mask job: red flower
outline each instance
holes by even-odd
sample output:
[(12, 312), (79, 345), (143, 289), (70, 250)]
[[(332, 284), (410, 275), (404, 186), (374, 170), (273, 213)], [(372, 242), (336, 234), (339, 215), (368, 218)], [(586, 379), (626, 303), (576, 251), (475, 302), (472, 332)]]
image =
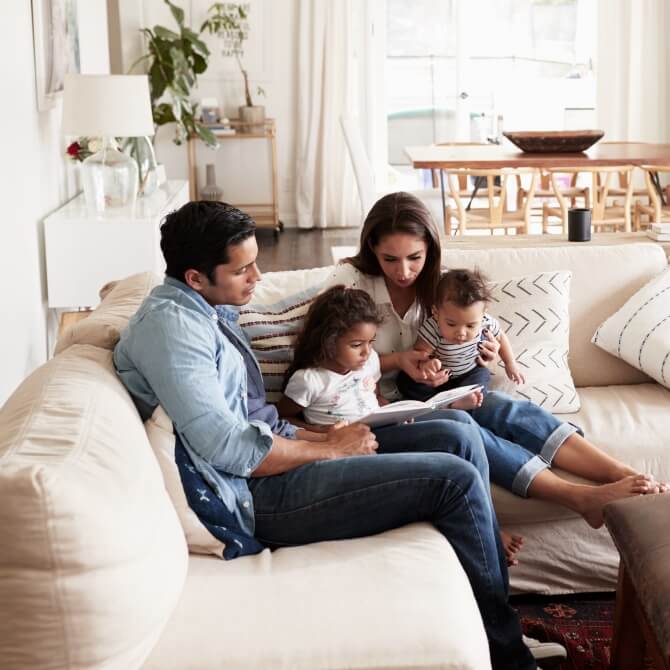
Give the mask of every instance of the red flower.
[(68, 155), (74, 158), (78, 157), (81, 150), (82, 149), (79, 143), (75, 141), (68, 146), (66, 151)]

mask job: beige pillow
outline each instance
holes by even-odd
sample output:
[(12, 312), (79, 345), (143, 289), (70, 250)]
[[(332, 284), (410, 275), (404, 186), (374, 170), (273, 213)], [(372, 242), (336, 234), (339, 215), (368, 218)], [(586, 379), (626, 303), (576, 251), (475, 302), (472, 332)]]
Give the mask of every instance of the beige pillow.
[(56, 343), (55, 354), (60, 353), (73, 344), (89, 344), (109, 350), (113, 350), (128, 322), (154, 287), (162, 282), (162, 278), (155, 274), (146, 272), (133, 275), (119, 281), (107, 283), (100, 291), (102, 302), (87, 318), (78, 322), (66, 330)]
[(553, 413), (569, 413), (578, 411), (581, 405), (568, 365), (570, 320), (569, 311), (571, 274), (568, 270), (531, 274), (491, 284), (493, 298), (489, 306), (489, 313), (500, 321), (501, 328), (510, 341), (518, 364), (526, 379), (526, 384), (518, 386), (508, 379), (501, 360), (492, 381), (490, 388), (506, 392), (515, 397), (530, 400)]
[(21, 384), (0, 411), (0, 660), (2, 670), (25, 670), (29, 668), (103, 668), (117, 670), (141, 667), (161, 634), (182, 593), (188, 562), (186, 542), (175, 511), (166, 493), (162, 477), (134, 405), (114, 371), (109, 350), (76, 344), (38, 369)]
[(175, 462), (175, 439), (172, 422), (162, 408), (158, 406), (150, 419), (145, 422), (145, 427), (149, 441), (160, 466), (167, 491), (176, 510), (183, 529), (190, 552), (198, 554), (212, 554), (222, 559), (225, 544), (212, 535), (189, 506), (186, 498), (178, 468)]
[(648, 283), (630, 298), (622, 307), (599, 326), (592, 338), (592, 342), (605, 351), (621, 359), (650, 376), (665, 387), (670, 388), (670, 267)]

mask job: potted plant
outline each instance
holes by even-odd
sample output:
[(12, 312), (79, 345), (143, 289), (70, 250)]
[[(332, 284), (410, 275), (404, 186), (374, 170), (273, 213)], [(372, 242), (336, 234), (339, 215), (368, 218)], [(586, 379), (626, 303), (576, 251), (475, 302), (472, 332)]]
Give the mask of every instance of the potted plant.
[[(178, 145), (188, 138), (196, 136), (201, 138), (207, 145), (213, 148), (218, 144), (212, 132), (197, 119), (197, 105), (191, 102), (190, 95), (197, 82), (197, 77), (207, 69), (210, 52), (206, 44), (200, 38), (201, 31), (197, 33), (184, 25), (184, 11), (169, 0), (164, 0), (177, 24), (178, 32), (169, 29), (159, 25), (141, 30), (147, 41), (148, 52), (132, 65), (131, 71), (140, 63), (147, 63), (154, 123), (159, 126), (169, 123), (175, 123), (175, 136), (173, 141)], [(161, 102), (167, 94), (169, 101)]]
[[(231, 42), (230, 54), (234, 55), (243, 78), (244, 83), (245, 105), (239, 107), (239, 117), (242, 124), (240, 131), (245, 132), (251, 132), (264, 125), (265, 115), (265, 107), (261, 105), (254, 105), (251, 95), (248, 73), (242, 63), (243, 49), (243, 43), (249, 37), (246, 26), (247, 14), (242, 4), (224, 2), (216, 2), (209, 9), (209, 16), (201, 27), (201, 32), (206, 31), (213, 35), (226, 38)], [(256, 90), (257, 95), (266, 95), (259, 85)]]

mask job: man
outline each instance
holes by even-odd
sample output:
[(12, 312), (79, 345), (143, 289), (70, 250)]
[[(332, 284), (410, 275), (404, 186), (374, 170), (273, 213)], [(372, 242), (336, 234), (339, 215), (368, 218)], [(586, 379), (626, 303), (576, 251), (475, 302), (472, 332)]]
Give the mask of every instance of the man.
[[(167, 263), (165, 284), (155, 288), (131, 320), (114, 352), (114, 365), (145, 420), (160, 403), (173, 422), (177, 441), (177, 458), (188, 500), (201, 519), (231, 546), (226, 558), (270, 548), (370, 535), (421, 520), (429, 520), (451, 543), (471, 582), (487, 632), (494, 669), (535, 669), (534, 659), (522, 641), (519, 620), (507, 601), (507, 570), (498, 540), (498, 530), (487, 489), (488, 469), (478, 432), (466, 422), (422, 421), (379, 432), (380, 444), (368, 427), (358, 423), (325, 433), (313, 433), (279, 420), (275, 408), (265, 402), (260, 372), (237, 321), (237, 307), (248, 303), (261, 276), (256, 264), (257, 248), (253, 221), (244, 213), (224, 203), (192, 202), (167, 216), (161, 230), (161, 247)], [(453, 441), (452, 453), (401, 453), (403, 444), (446, 440)], [(198, 503), (197, 486), (208, 485), (215, 494), (214, 505)]]

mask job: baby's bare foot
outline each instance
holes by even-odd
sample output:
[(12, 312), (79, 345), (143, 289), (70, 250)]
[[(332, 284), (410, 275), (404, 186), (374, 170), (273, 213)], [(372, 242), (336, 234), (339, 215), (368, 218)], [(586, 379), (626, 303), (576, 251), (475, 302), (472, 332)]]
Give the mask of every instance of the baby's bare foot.
[(519, 562), (516, 556), (522, 548), (524, 540), (522, 536), (510, 534), (501, 529), (500, 532), (501, 539), (505, 554), (508, 566), (513, 566), (518, 565)]
[(477, 390), (470, 394), (451, 403), (449, 408), (464, 410), (471, 410), (480, 407), (483, 401), (483, 394), (481, 390)]
[(581, 514), (593, 528), (599, 528), (604, 524), (603, 507), (607, 504), (619, 499), (651, 493), (655, 483), (647, 475), (635, 474), (626, 477), (617, 482), (595, 486), (584, 486), (583, 494), (579, 504)]

